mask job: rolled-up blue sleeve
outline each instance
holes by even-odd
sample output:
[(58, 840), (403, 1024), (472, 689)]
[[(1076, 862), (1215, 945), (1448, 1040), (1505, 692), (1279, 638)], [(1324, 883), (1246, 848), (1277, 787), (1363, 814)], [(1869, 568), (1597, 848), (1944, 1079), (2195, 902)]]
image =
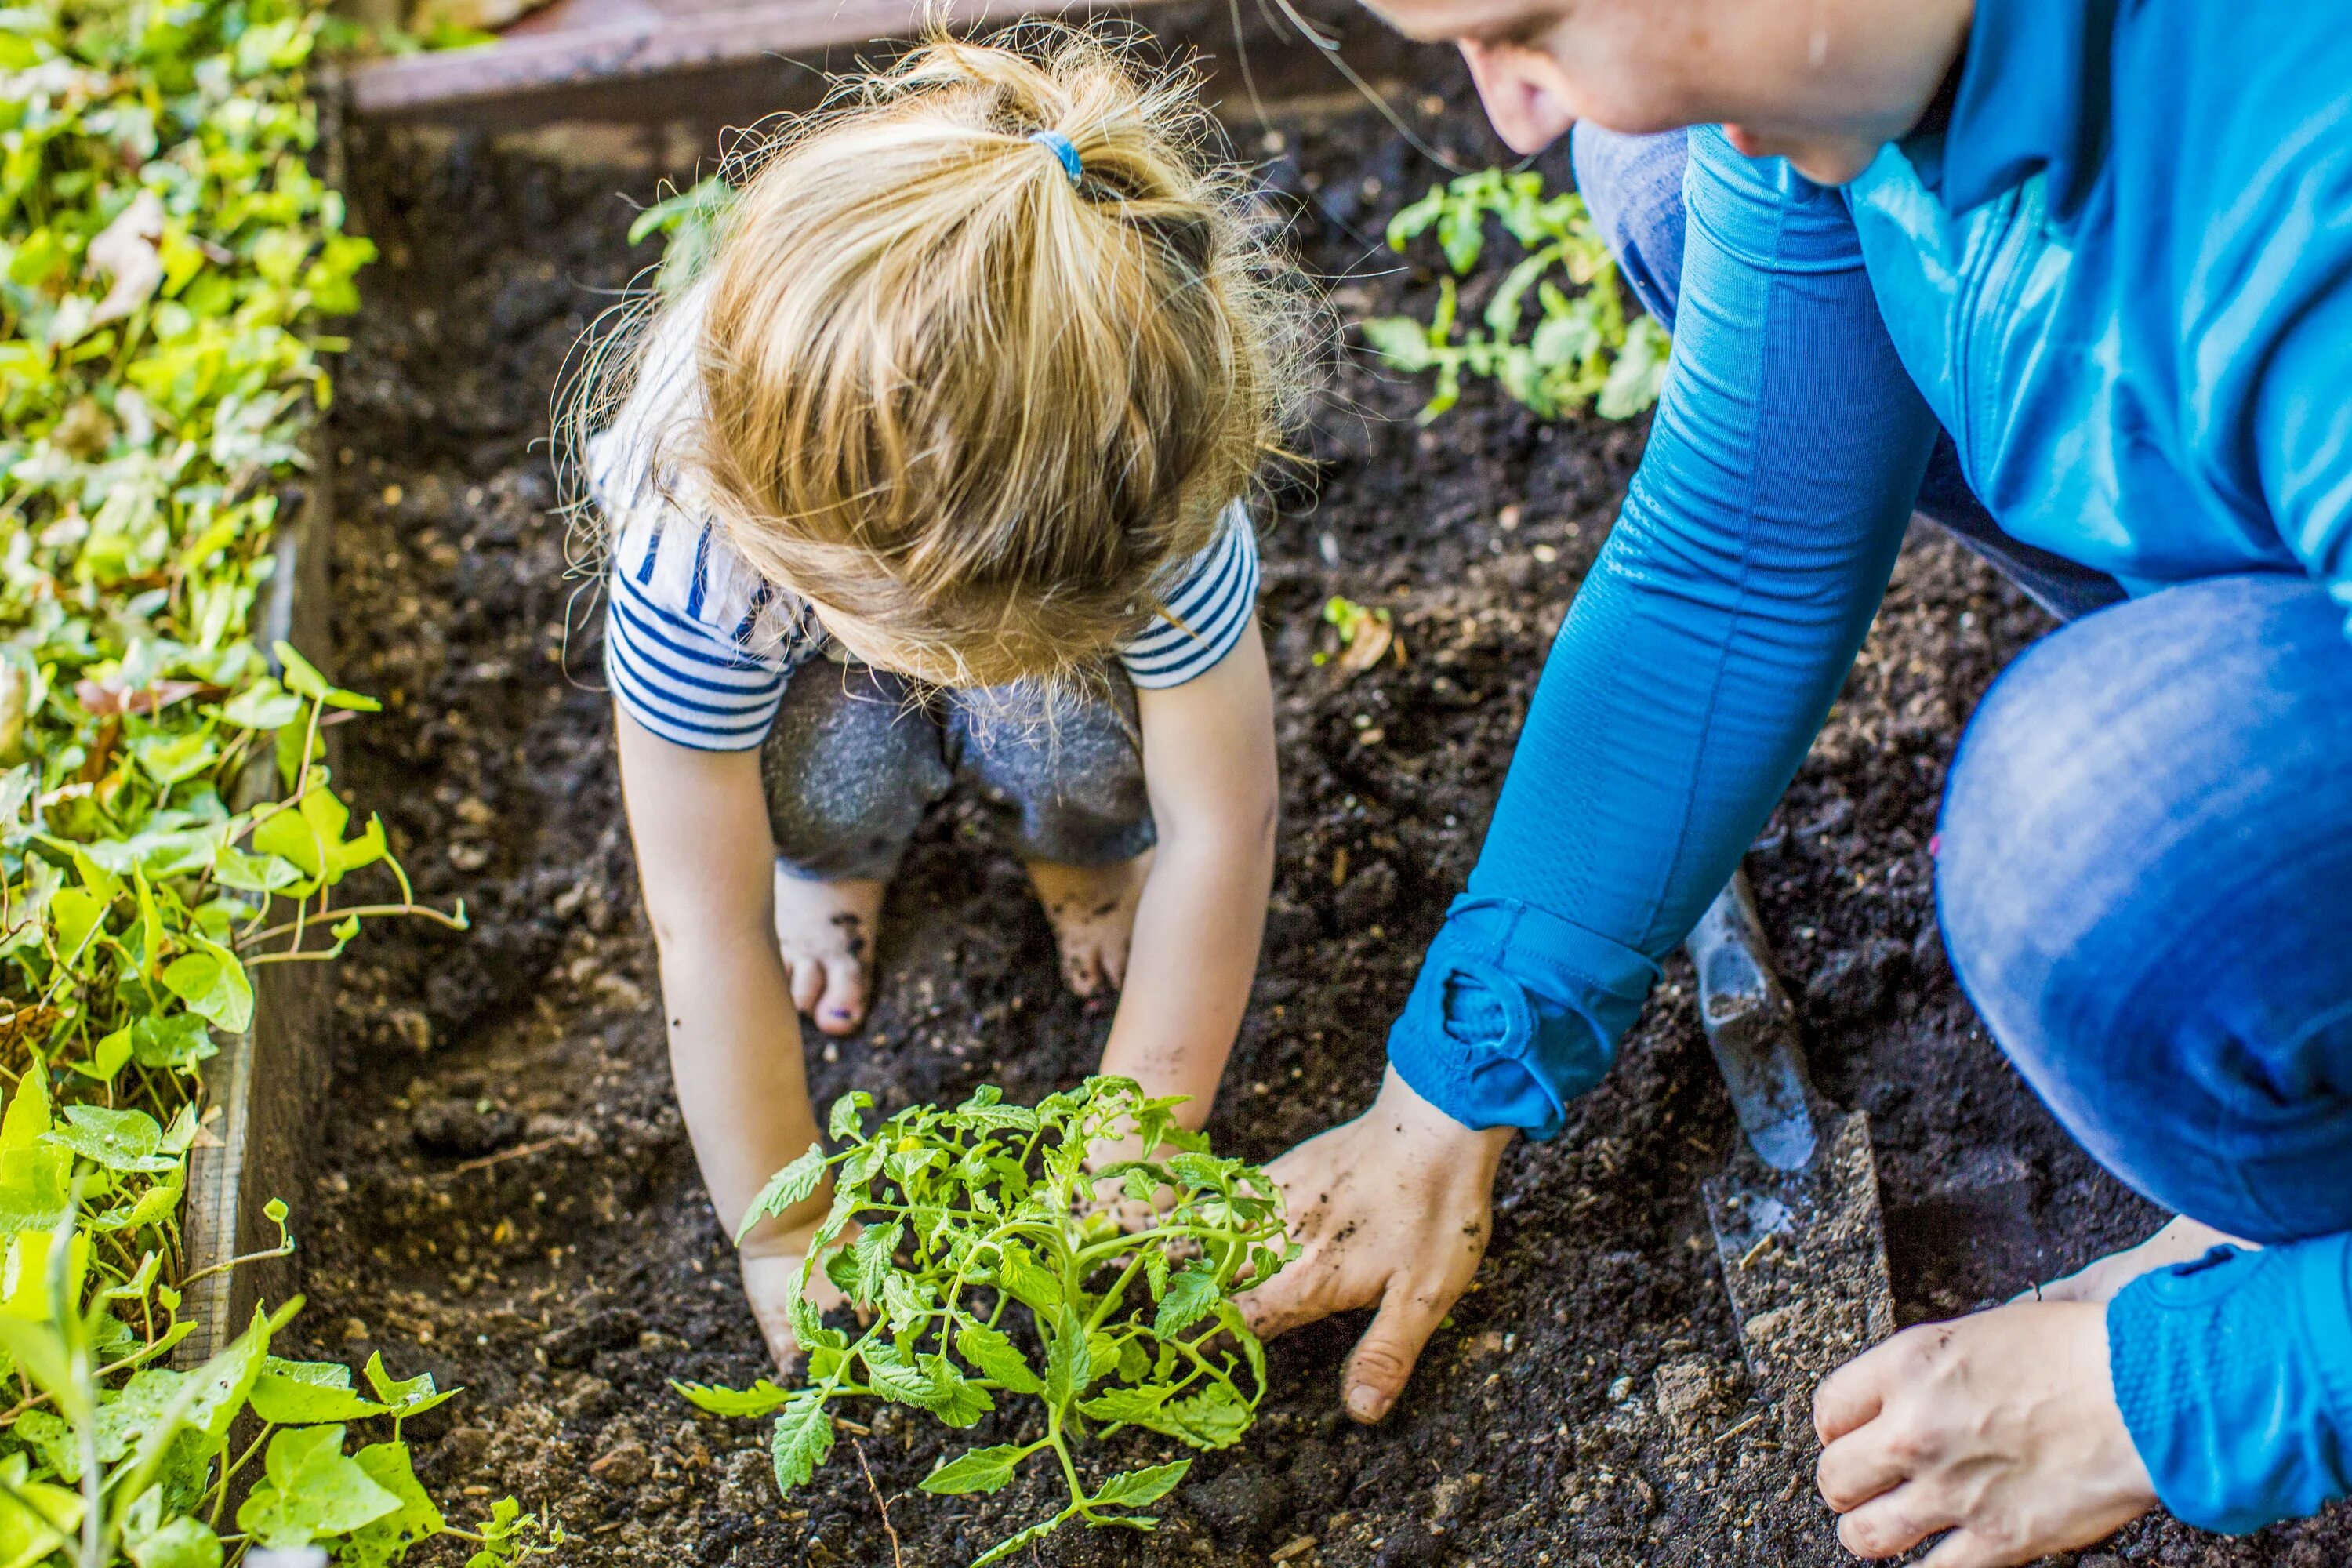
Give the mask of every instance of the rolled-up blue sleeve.
[(1685, 194), (1689, 217), (1675, 345), (1649, 447), (1615, 529), (1567, 616), (1545, 668), (1468, 891), (1452, 909), (1389, 1041), (1392, 1066), (1419, 1093), (1465, 1124), (1556, 1133), (1570, 1100), (1601, 1080), (1656, 977), (1658, 961), (1686, 936), (1793, 774), (1851, 665), (1892, 570), (1936, 427), (1884, 330), (1844, 200), (1774, 162), (1741, 158), (1718, 131), (1693, 132)]
[(2352, 1237), (2337, 1234), (2250, 1253), (2218, 1247), (2202, 1261), (2145, 1275), (2120, 1292), (2107, 1308), (2110, 1367), (2119, 1409), (2162, 1503), (2179, 1519), (2216, 1531), (2248, 1532), (2282, 1519), (2305, 1517), (2352, 1490)]

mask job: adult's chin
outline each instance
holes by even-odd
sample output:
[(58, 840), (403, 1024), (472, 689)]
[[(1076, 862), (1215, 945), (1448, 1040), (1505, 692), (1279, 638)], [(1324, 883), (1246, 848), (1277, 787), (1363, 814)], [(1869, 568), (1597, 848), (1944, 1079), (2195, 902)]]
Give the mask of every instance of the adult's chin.
[(1787, 136), (1760, 132), (1740, 124), (1726, 123), (1722, 129), (1740, 153), (1750, 158), (1780, 157), (1813, 184), (1829, 186), (1842, 185), (1856, 178), (1874, 160), (1880, 144), (1849, 137)]

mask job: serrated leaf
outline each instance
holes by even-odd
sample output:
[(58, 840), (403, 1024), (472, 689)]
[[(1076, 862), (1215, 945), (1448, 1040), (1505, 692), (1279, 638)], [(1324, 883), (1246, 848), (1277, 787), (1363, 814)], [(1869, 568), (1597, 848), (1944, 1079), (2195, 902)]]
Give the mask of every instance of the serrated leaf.
[(831, 1109), (829, 1119), (829, 1132), (835, 1139), (846, 1142), (856, 1139), (861, 1135), (861, 1113), (874, 1106), (873, 1097), (865, 1090), (853, 1090), (836, 1100)]
[(671, 1380), (670, 1386), (688, 1402), (710, 1414), (727, 1417), (756, 1417), (765, 1415), (785, 1405), (797, 1394), (763, 1377), (748, 1389), (743, 1390)]
[(880, 1395), (894, 1402), (926, 1408), (937, 1402), (938, 1394), (929, 1376), (893, 1343), (870, 1340), (860, 1346), (858, 1354), (867, 1370), (867, 1384)]
[(806, 1152), (773, 1174), (753, 1201), (738, 1227), (736, 1239), (739, 1244), (760, 1224), (772, 1217), (781, 1215), (811, 1197), (823, 1180), (827, 1160), (822, 1145), (813, 1142)]
[(995, 1284), (1042, 1317), (1058, 1310), (1065, 1300), (1061, 1278), (1036, 1262), (1025, 1250), (1009, 1243), (1003, 1247), (994, 1270)]
[(878, 1304), (886, 1282), (895, 1268), (894, 1255), (903, 1237), (903, 1225), (895, 1219), (887, 1226), (865, 1229), (848, 1249), (856, 1268), (856, 1289), (850, 1292), (856, 1301), (867, 1304)]
[(972, 1561), (971, 1568), (984, 1568), (1006, 1559), (1050, 1535), (1062, 1523), (1062, 1516), (1057, 1515), (1027, 1527), (992, 1547)]
[(959, 1331), (956, 1342), (959, 1352), (978, 1371), (1013, 1394), (1040, 1394), (1045, 1386), (1008, 1336), (983, 1324), (971, 1323)]
[(1033, 1451), (1024, 1445), (1009, 1444), (971, 1450), (954, 1459), (943, 1463), (918, 1485), (920, 1490), (936, 1495), (992, 1494), (1010, 1483), (1021, 1460)]
[(1139, 1508), (1159, 1500), (1180, 1483), (1193, 1461), (1188, 1458), (1134, 1471), (1116, 1474), (1108, 1479), (1087, 1500), (1088, 1508), (1115, 1507)]
[(926, 1354), (917, 1361), (930, 1383), (931, 1394), (922, 1404), (945, 1425), (959, 1429), (971, 1426), (996, 1407), (989, 1393), (970, 1382), (951, 1360), (940, 1354)]
[(776, 1420), (770, 1446), (773, 1468), (781, 1490), (788, 1493), (805, 1484), (831, 1452), (835, 1440), (832, 1418), (824, 1407), (824, 1395), (818, 1390), (804, 1390), (795, 1394)]
[(930, 1310), (932, 1288), (927, 1281), (919, 1283), (904, 1273), (893, 1271), (884, 1279), (880, 1304), (893, 1331), (903, 1334), (925, 1320)]
[(1160, 1300), (1153, 1322), (1153, 1333), (1163, 1338), (1173, 1337), (1210, 1314), (1223, 1297), (1213, 1272), (1195, 1265), (1189, 1265), (1170, 1277), (1168, 1287)]
[(1049, 1405), (1060, 1406), (1086, 1389), (1093, 1375), (1087, 1332), (1083, 1321), (1075, 1310), (1066, 1305), (1059, 1311), (1048, 1348), (1045, 1395)]

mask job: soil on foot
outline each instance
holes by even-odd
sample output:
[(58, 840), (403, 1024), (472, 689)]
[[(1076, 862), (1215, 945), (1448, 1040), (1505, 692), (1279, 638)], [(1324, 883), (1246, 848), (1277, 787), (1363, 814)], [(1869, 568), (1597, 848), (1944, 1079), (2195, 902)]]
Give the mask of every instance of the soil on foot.
[(1133, 929), (1152, 854), (1149, 850), (1132, 859), (1104, 867), (1075, 867), (1045, 862), (1029, 862), (1026, 870), (1054, 933), (1064, 982), (1074, 994), (1086, 999), (1123, 987)]
[[(480, 142), (381, 139), (354, 149), (353, 208), (383, 249), (336, 384), (337, 674), (386, 700), (386, 713), (346, 728), (344, 784), (384, 818), (425, 898), (468, 900), (473, 932), (378, 927), (347, 957), (333, 1094), (311, 1191), (297, 1194), (311, 1352), (433, 1372), (468, 1394), (407, 1428), (425, 1472), (461, 1520), (508, 1490), (559, 1510), (575, 1534), (565, 1564), (870, 1565), (893, 1560), (877, 1497), (910, 1568), (948, 1568), (1050, 1510), (1057, 1479), (1028, 1477), (989, 1499), (933, 1499), (912, 1489), (943, 1454), (1017, 1436), (1003, 1416), (957, 1435), (896, 1406), (856, 1415), (874, 1490), (845, 1452), (803, 1493), (777, 1497), (760, 1425), (696, 1415), (667, 1379), (746, 1384), (772, 1369), (671, 1103), (654, 965), (618, 796), (593, 588), (570, 565), (547, 455), (549, 387), (585, 323), (655, 253), (624, 244), (631, 206), (656, 191), (648, 166), (571, 167)], [(1066, 1531), (1037, 1553), (1043, 1565), (1380, 1568), (1832, 1568), (1850, 1562), (1748, 1384), (1701, 1195), (1738, 1135), (1677, 963), (1601, 1089), (1574, 1106), (1564, 1135), (1505, 1157), (1488, 1258), (1388, 1422), (1360, 1429), (1340, 1412), (1338, 1372), (1360, 1315), (1278, 1342), (1260, 1429), (1241, 1448), (1200, 1457), (1155, 1533)], [(1265, 515), (1264, 618), (1277, 685), (1285, 828), (1255, 1000), (1208, 1128), (1220, 1149), (1263, 1160), (1368, 1104), (1422, 950), (1467, 874), (1549, 641), (1612, 521), (1644, 430), (1581, 417), (1543, 422), (1474, 386), (1454, 414), (1415, 425), (1425, 390), (1351, 361), (1336, 369), (1306, 439), (1315, 476)], [(1957, 730), (1993, 673), (2048, 624), (1981, 563), (1925, 531), (1913, 543), (1836, 709), (1750, 858), (1760, 904), (1826, 1095), (1871, 1115), (1899, 1315), (1910, 1321), (1990, 1304), (2144, 1237), (2162, 1219), (2085, 1158), (2006, 1067), (1948, 976), (1932, 921), (1928, 839)], [(922, 833), (886, 908), (871, 1015), (855, 1037), (808, 1041), (818, 1103), (858, 1086), (890, 1109), (993, 1083), (1031, 1100), (1092, 1068), (1108, 1020), (1064, 989), (1049, 923), (976, 809), (950, 802)], [(1384, 220), (1438, 175), (1370, 111), (1318, 110), (1236, 126), (1348, 315), (1430, 311), (1436, 280), (1379, 243)], [(2223, 1541), (2155, 1517), (2076, 1561), (2077, 1568), (2332, 1568), (2352, 1559), (2344, 1515)], [(1391, 93), (1423, 138), (1469, 166), (1502, 161), (1458, 72)], [(1338, 666), (1320, 608), (1334, 593), (1391, 610), (1408, 657), (1358, 674)], [(1087, 1461), (1101, 1472), (1182, 1457), (1130, 1432)]]
[(774, 923), (794, 1005), (826, 1035), (853, 1035), (866, 1016), (877, 925), (887, 884), (871, 879), (827, 882), (795, 877), (779, 866), (774, 876)]

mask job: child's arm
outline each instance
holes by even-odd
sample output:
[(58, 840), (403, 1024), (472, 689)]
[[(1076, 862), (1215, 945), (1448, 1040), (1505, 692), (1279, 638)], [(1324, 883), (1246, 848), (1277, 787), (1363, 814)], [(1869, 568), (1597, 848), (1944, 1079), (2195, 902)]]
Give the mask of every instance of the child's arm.
[[(646, 907), (658, 945), (661, 984), (673, 1070), (680, 1107), (719, 1221), (730, 1235), (769, 1177), (805, 1151), (819, 1136), (804, 1079), (799, 1023), (772, 926), (773, 856), (758, 751), (701, 752), (662, 740), (620, 709), (616, 721), (626, 805)], [(746, 1258), (802, 1255), (808, 1231), (826, 1211), (830, 1192), (823, 1189), (793, 1211), (763, 1223), (742, 1246)], [(754, 1299), (764, 1329), (770, 1329), (768, 1305)]]
[(1137, 691), (1144, 769), (1159, 842), (1138, 909), (1124, 986), (1101, 1070), (1139, 1079), (1149, 1094), (1189, 1096), (1178, 1118), (1194, 1129), (1204, 1123), (1246, 1005), (1272, 883), (1278, 793), (1270, 679), (1260, 633), (1254, 623), (1213, 669), (1180, 686)]

